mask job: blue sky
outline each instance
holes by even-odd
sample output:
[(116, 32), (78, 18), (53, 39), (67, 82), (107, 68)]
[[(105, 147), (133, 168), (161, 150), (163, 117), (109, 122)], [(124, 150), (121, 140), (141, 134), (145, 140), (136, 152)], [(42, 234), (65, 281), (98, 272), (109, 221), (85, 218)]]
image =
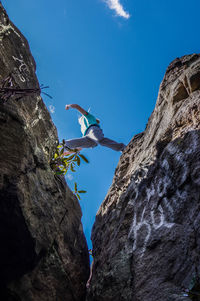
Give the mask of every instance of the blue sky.
[[(65, 111), (65, 104), (72, 103), (78, 103), (86, 109), (90, 108), (93, 115), (100, 119), (105, 136), (127, 144), (134, 135), (143, 131), (150, 115), (154, 108), (160, 83), (169, 64), (172, 60), (183, 55), (200, 52), (200, 41), (199, 37), (200, 21), (199, 17), (200, 5), (200, 0), (163, 0), (60, 0), (56, 2), (52, 0), (36, 0), (32, 1), (22, 0), (7, 0), (2, 2), (12, 20), (28, 40), (33, 55), (36, 61), (39, 82), (51, 86), (47, 92), (53, 96), (53, 100), (43, 97), (48, 108), (55, 108), (52, 118), (58, 130), (59, 138), (69, 139), (81, 136), (79, 125), (77, 121), (77, 113), (73, 110)], [(83, 164), (72, 179), (66, 179), (71, 188), (75, 180), (80, 188), (88, 191), (80, 201), (83, 213), (82, 220), (89, 247), (91, 248), (90, 235), (96, 213), (112, 182), (114, 172), (121, 154), (100, 146), (83, 152), (90, 159), (90, 164)]]

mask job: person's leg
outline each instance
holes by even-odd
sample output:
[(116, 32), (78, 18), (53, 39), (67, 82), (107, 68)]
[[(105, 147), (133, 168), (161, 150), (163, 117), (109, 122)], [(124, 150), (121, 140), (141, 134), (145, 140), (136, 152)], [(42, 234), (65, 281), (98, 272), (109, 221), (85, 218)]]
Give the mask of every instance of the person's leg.
[(122, 143), (119, 143), (115, 141), (108, 138), (103, 138), (103, 139), (99, 141), (99, 144), (103, 146), (105, 146), (112, 149), (116, 151), (123, 151), (125, 149), (126, 145)]
[(119, 143), (115, 141), (108, 138), (105, 138), (103, 132), (101, 128), (94, 126), (96, 127), (91, 127), (87, 136), (93, 140), (94, 141), (103, 146), (105, 146), (112, 149), (116, 151), (123, 151), (125, 149), (126, 145), (122, 143)]
[(66, 151), (69, 151), (71, 149), (88, 148), (97, 146), (97, 143), (88, 137), (85, 136), (85, 137), (73, 139), (67, 140), (65, 140), (65, 143)]
[(86, 136), (94, 141), (98, 144), (100, 140), (104, 138), (104, 136), (103, 132), (101, 128), (96, 126), (91, 126)]

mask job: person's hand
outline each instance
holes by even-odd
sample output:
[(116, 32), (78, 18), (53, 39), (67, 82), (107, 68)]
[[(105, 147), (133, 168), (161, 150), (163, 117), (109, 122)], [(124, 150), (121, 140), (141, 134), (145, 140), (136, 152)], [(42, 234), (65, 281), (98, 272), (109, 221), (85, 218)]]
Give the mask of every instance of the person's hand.
[(70, 109), (71, 105), (69, 104), (65, 106), (65, 109), (68, 110)]

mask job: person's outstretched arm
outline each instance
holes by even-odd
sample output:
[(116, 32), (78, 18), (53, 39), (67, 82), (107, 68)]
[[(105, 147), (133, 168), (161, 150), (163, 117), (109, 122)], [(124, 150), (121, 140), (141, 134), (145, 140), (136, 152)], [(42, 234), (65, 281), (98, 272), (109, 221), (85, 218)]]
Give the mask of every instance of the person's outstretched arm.
[(69, 104), (65, 106), (65, 109), (68, 110), (71, 108), (73, 108), (77, 109), (80, 113), (84, 115), (88, 115), (88, 112), (86, 111), (81, 107), (77, 104)]

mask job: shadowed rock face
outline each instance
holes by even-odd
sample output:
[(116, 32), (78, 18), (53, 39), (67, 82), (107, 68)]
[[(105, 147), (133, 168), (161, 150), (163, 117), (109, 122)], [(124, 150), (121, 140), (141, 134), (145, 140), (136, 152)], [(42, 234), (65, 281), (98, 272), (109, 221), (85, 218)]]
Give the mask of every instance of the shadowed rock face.
[(171, 63), (161, 84), (156, 105), (144, 132), (135, 136), (129, 144), (120, 159), (112, 185), (97, 214), (92, 233), (94, 260), (93, 276), (87, 300), (104, 301), (171, 301), (190, 300), (184, 293), (184, 289), (189, 287), (193, 277), (200, 274), (200, 122), (200, 55), (193, 54), (177, 59)]
[[(86, 241), (82, 229), (81, 218), (82, 214), (78, 201), (66, 184), (64, 178), (55, 176), (49, 166), (49, 161), (53, 154), (58, 141), (56, 128), (39, 94), (25, 97), (17, 101), (15, 97), (11, 97), (5, 104), (0, 98), (0, 296), (0, 300), (38, 301), (47, 300), (51, 301), (76, 300), (85, 300), (85, 284), (88, 278), (89, 268), (89, 261)], [(35, 73), (35, 62), (31, 55), (27, 41), (9, 19), (1, 3), (0, 6), (0, 82), (11, 74), (14, 87), (25, 88), (38, 88), (38, 82)]]

